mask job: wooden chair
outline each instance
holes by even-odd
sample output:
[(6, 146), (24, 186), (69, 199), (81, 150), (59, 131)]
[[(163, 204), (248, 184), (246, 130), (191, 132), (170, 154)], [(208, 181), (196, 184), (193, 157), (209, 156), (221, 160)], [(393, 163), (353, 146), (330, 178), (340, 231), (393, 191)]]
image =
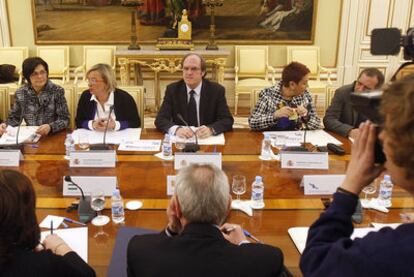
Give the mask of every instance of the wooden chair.
[(116, 50), (116, 46), (84, 46), (83, 51), (83, 55), (84, 61), (82, 65), (76, 68), (74, 72), (75, 74), (75, 78), (74, 83), (78, 85), (79, 79), (79, 74), (82, 74), (82, 82), (79, 86), (87, 86), (86, 79), (86, 72), (93, 66), (99, 63), (109, 64), (115, 72), (116, 63), (114, 54)]
[[(268, 46), (254, 45), (250, 46), (235, 46), (235, 113), (233, 114), (237, 115), (237, 111), (239, 98), (240, 95), (249, 95), (251, 99), (255, 89), (261, 89), (272, 86), (275, 81), (274, 77), (275, 69), (268, 64)], [(270, 82), (269, 79), (270, 72), (272, 73)]]
[(37, 49), (37, 55), (46, 61), (49, 67), (49, 78), (53, 79), (58, 78), (57, 84), (62, 85), (69, 81), (69, 46), (38, 46)]

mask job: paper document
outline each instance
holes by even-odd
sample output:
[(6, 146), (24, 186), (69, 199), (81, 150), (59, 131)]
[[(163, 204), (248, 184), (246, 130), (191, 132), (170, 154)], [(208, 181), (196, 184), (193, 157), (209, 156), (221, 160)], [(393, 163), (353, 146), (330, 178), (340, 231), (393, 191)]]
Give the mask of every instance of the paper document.
[[(106, 137), (106, 144), (120, 144), (123, 142), (137, 142), (140, 138), (141, 132), (141, 128), (129, 128), (124, 130), (116, 131), (108, 131)], [(88, 137), (89, 144), (99, 144), (103, 143), (104, 132), (100, 132), (91, 130), (83, 129), (78, 129), (73, 132), (72, 137), (75, 143), (75, 144), (79, 144), (79, 137), (83, 135)]]
[[(39, 126), (21, 126), (19, 133), (18, 143), (25, 143), (36, 142), (40, 139), (40, 135), (36, 134), (36, 130), (37, 130)], [(0, 141), (0, 145), (11, 145), (16, 144), (17, 127), (8, 126), (6, 130), (6, 133), (1, 136)]]
[(123, 142), (119, 145), (118, 150), (121, 151), (160, 151), (161, 141), (162, 140), (139, 140), (137, 141), (129, 141)]
[[(63, 239), (70, 248), (74, 251), (86, 262), (88, 262), (88, 227), (80, 227), (78, 228), (60, 229), (53, 232)], [(46, 236), (50, 234), (50, 231), (41, 232), (41, 242), (47, 237)]]
[[(199, 137), (198, 141), (198, 144), (201, 145), (224, 145), (225, 143), (225, 138), (223, 133), (219, 134), (221, 135), (213, 136), (211, 136), (207, 138), (201, 139)], [(176, 139), (176, 138), (174, 135), (172, 138), (172, 142), (175, 143)], [(191, 141), (194, 142), (194, 139)]]
[[(300, 253), (301, 254), (302, 254), (306, 245), (306, 243), (309, 227), (293, 227), (288, 229), (288, 232), (295, 245)], [(351, 238), (352, 240), (356, 238), (361, 238), (365, 236), (370, 232), (375, 231), (377, 231), (384, 227), (390, 227), (394, 229), (398, 227), (401, 224), (397, 223), (388, 224), (374, 223), (370, 223), (375, 227), (355, 228), (354, 227), (354, 232), (352, 233)]]
[[(268, 132), (263, 132), (263, 134), (269, 134), (273, 147), (284, 146), (298, 146), (302, 144), (304, 140), (304, 135), (305, 131), (270, 131)], [(329, 142), (337, 145), (342, 145), (342, 143), (326, 132), (322, 130), (307, 130), (306, 133), (306, 142), (312, 144), (316, 146), (326, 146)]]
[(64, 219), (64, 218), (59, 216), (47, 215), (39, 225), (39, 227), (44, 228), (50, 228), (51, 224), (51, 220), (53, 223), (53, 229), (58, 229), (58, 228), (62, 223)]

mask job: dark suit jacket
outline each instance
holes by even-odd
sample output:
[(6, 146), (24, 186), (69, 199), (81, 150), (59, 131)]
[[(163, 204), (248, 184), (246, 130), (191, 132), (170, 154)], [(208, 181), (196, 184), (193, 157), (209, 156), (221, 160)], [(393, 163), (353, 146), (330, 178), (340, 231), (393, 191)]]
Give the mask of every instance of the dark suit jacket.
[(280, 249), (268, 245), (252, 243), (244, 244), (238, 246), (227, 241), (216, 227), (210, 224), (197, 224), (193, 223), (186, 226), (182, 234), (174, 237), (167, 237), (164, 232), (160, 234), (144, 235), (133, 237), (129, 243), (127, 254), (127, 266), (128, 276), (170, 276), (168, 277), (179, 276), (223, 276), (227, 277), (234, 276), (253, 276), (257, 277), (266, 276), (278, 276), (281, 272), (283, 268), (283, 255)]
[(74, 252), (72, 251), (63, 256), (53, 254), (50, 250), (37, 252), (26, 250), (14, 250), (12, 254), (12, 260), (5, 266), (0, 268), (0, 276), (6, 277), (23, 276), (40, 276), (44, 277), (53, 276), (66, 276), (70, 277), (75, 276), (96, 276), (94, 270), (86, 263)]
[(327, 110), (325, 116), (323, 120), (325, 128), (325, 130), (330, 131), (337, 133), (342, 136), (346, 137), (352, 128), (357, 128), (358, 120), (358, 114), (353, 107), (350, 100), (350, 95), (354, 90), (355, 82), (344, 86), (336, 90), (335, 94), (330, 105)]
[[(234, 120), (228, 108), (225, 96), (225, 91), (224, 87), (216, 83), (211, 82), (207, 80), (203, 80), (200, 96), (200, 104), (199, 109), (200, 125), (205, 125), (214, 129), (217, 134), (232, 130), (232, 127)], [(182, 80), (168, 85), (165, 94), (164, 100), (155, 120), (155, 125), (159, 131), (167, 133), (170, 127), (177, 125), (185, 125), (177, 116), (177, 114), (181, 114), (184, 119), (188, 122), (187, 111), (187, 95), (186, 86), (184, 80)]]
[[(124, 91), (119, 89), (115, 89), (114, 94), (114, 111), (117, 121), (119, 121), (121, 126), (120, 129), (131, 128), (138, 128), (141, 126), (140, 119), (135, 101), (131, 95)], [(88, 124), (89, 120), (93, 120), (95, 116), (97, 107), (95, 106), (97, 105), (95, 101), (90, 101), (92, 94), (87, 90), (82, 93), (82, 94), (79, 100), (75, 119), (77, 128), (83, 128), (88, 129)]]

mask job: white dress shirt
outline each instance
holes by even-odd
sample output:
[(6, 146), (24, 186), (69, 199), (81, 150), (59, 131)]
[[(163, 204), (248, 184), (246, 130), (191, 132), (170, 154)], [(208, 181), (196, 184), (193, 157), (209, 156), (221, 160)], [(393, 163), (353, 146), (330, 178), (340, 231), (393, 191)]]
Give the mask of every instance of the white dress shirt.
[[(202, 82), (200, 82), (200, 83), (196, 88), (192, 89), (186, 85), (187, 95), (187, 105), (188, 105), (190, 98), (190, 91), (192, 90), (195, 92), (194, 97), (196, 103), (197, 119), (198, 124), (200, 127), (200, 117), (199, 113), (200, 99), (201, 94)], [(175, 135), (176, 132), (178, 127), (185, 127), (185, 125), (175, 125), (171, 127), (170, 128), (168, 132), (171, 135)], [(184, 124), (184, 122), (181, 123)]]
[[(114, 93), (112, 90), (109, 95), (108, 99), (102, 106), (100, 103), (97, 98), (93, 94), (90, 100), (91, 101), (95, 101), (96, 103), (96, 107), (97, 107), (95, 115), (94, 120), (103, 119), (107, 119), (109, 115), (110, 107), (114, 105)], [(119, 121), (116, 121), (116, 116), (114, 112), (112, 112), (111, 117), (115, 122), (115, 129), (113, 130), (117, 131), (119, 130), (121, 126)], [(88, 127), (90, 130), (94, 130), (93, 125), (93, 120), (88, 121)]]

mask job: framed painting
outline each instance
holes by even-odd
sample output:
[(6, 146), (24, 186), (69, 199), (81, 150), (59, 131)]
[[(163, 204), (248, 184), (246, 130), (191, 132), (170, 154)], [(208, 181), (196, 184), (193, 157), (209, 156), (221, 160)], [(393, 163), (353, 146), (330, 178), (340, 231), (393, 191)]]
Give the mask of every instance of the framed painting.
[[(196, 43), (204, 43), (208, 41), (210, 25), (210, 10), (202, 5), (203, 0), (141, 0), (142, 6), (133, 8), (122, 6), (122, 0), (32, 0), (33, 24), (36, 44), (128, 44), (131, 33), (131, 16), (136, 10), (137, 20), (137, 30), (139, 43), (154, 43), (159, 37), (164, 37), (175, 23), (184, 8), (188, 10), (189, 18), (192, 23), (193, 39)], [(316, 21), (317, 0), (224, 0), (223, 6), (215, 8), (216, 22), (216, 38), (219, 43), (270, 44), (313, 44)]]

